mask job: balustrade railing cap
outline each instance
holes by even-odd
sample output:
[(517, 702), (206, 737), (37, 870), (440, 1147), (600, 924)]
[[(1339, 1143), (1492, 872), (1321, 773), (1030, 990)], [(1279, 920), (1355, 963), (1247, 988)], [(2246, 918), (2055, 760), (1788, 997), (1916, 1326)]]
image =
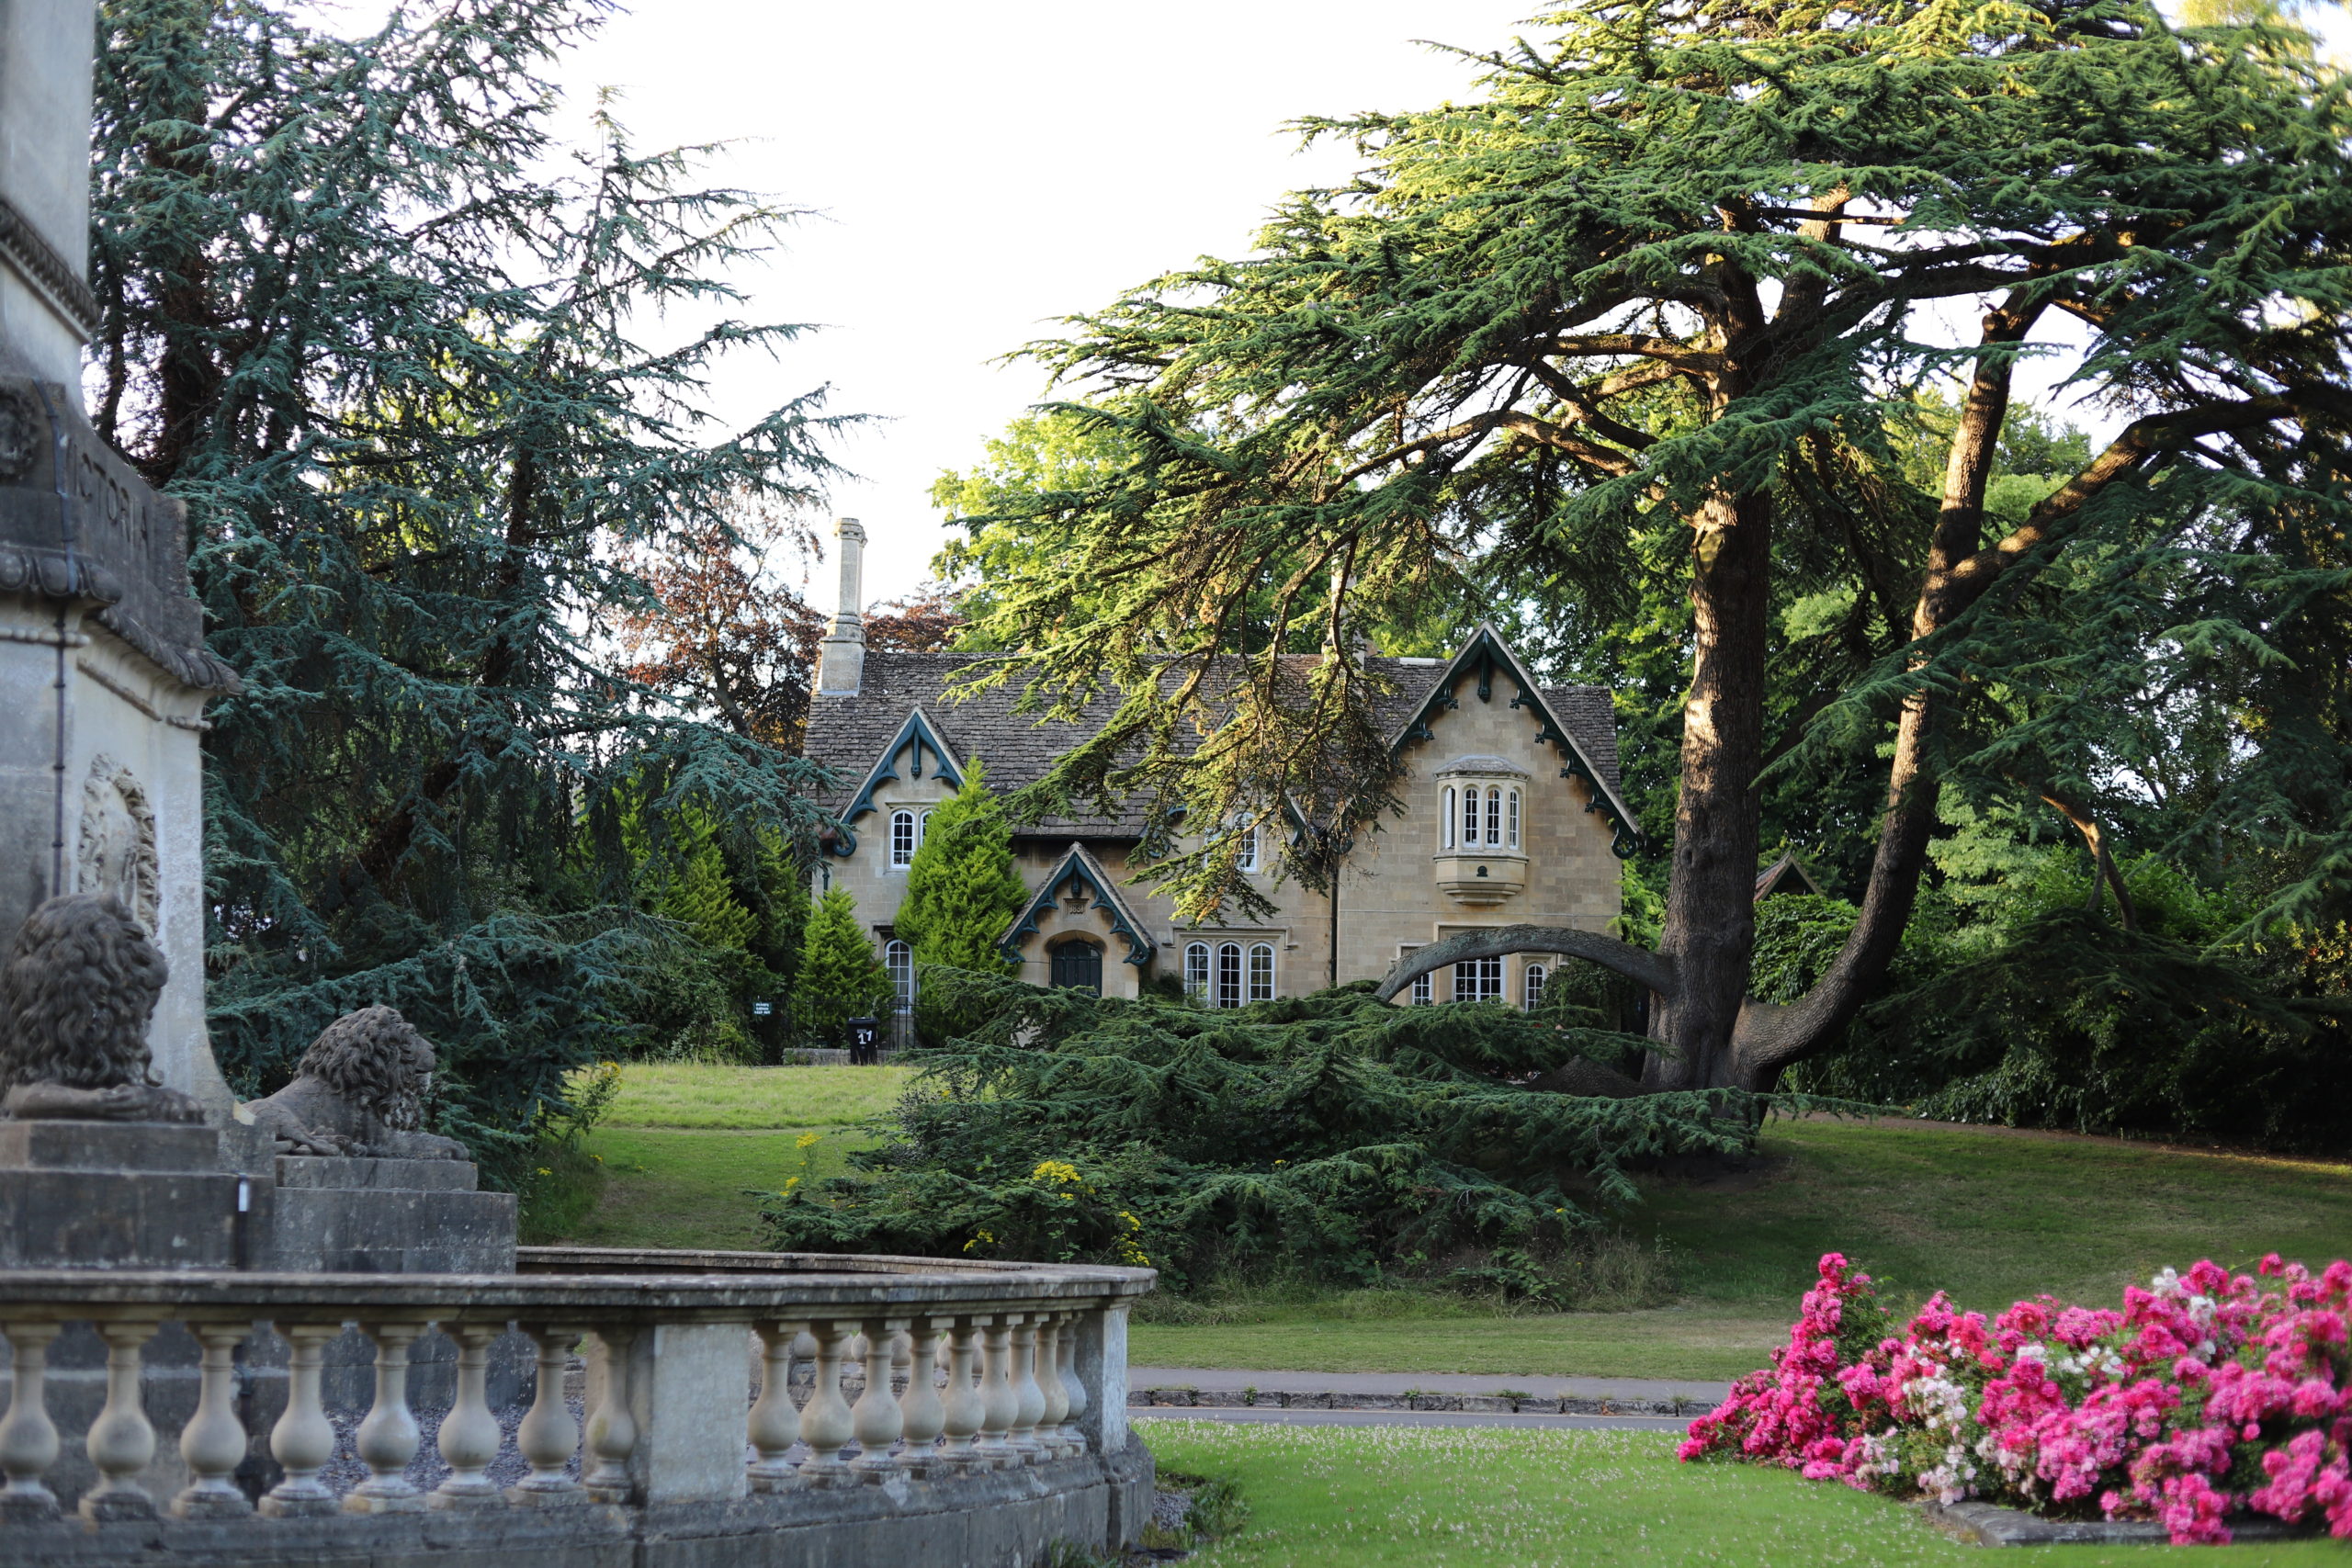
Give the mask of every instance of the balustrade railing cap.
[(277, 1273), (221, 1270), (0, 1270), (0, 1309), (44, 1308), (47, 1315), (73, 1315), (73, 1308), (155, 1308), (167, 1317), (183, 1309), (249, 1308), (261, 1316), (274, 1310), (411, 1308), (426, 1316), (580, 1312), (673, 1313), (708, 1316), (755, 1312), (935, 1303), (978, 1311), (1038, 1302), (1100, 1304), (1146, 1294), (1154, 1285), (1155, 1270), (1123, 1268), (1046, 1265), (970, 1267), (948, 1260), (892, 1259), (893, 1268), (707, 1272), (456, 1274)]

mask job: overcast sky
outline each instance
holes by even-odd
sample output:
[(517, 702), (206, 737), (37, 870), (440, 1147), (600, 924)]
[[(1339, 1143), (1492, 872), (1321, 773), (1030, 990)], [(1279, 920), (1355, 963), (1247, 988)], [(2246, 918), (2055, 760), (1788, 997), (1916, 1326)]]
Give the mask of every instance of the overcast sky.
[[(642, 147), (731, 140), (720, 175), (824, 216), (802, 222), (773, 265), (739, 279), (753, 294), (752, 318), (827, 323), (776, 361), (743, 355), (719, 389), (722, 411), (741, 423), (820, 382), (833, 385), (832, 408), (887, 419), (838, 448), (859, 479), (835, 486), (833, 512), (861, 518), (869, 533), (867, 596), (887, 599), (921, 582), (944, 534), (925, 493), (941, 468), (971, 467), (990, 437), (1046, 391), (1035, 367), (990, 361), (1051, 329), (1051, 318), (1107, 304), (1125, 288), (1203, 254), (1238, 254), (1283, 191), (1345, 175), (1353, 163), (1340, 148), (1300, 154), (1280, 126), (1300, 114), (1413, 108), (1467, 94), (1475, 68), (1412, 42), (1419, 36), (1488, 50), (1510, 38), (1530, 0), (1451, 0), (1444, 6), (1383, 0), (1197, 0), (1180, 7), (1045, 0), (995, 4), (810, 5), (800, 0), (641, 0), (560, 73), (577, 106), (605, 85), (623, 91), (618, 111)], [(822, 571), (817, 603), (830, 609), (831, 575)]]
[[(862, 518), (868, 533), (867, 598), (888, 599), (922, 582), (944, 533), (925, 492), (941, 469), (975, 464), (984, 443), (1046, 390), (1035, 366), (992, 364), (1064, 314), (1106, 305), (1125, 288), (1203, 254), (1237, 254), (1282, 192), (1344, 176), (1354, 162), (1341, 146), (1300, 152), (1280, 127), (1296, 116), (1424, 107), (1470, 91), (1475, 65), (1413, 41), (1425, 38), (1484, 51), (1507, 43), (1532, 1), (1197, 0), (1179, 7), (1048, 0), (978, 5), (914, 0), (888, 6), (788, 0), (642, 0), (560, 72), (576, 112), (608, 86), (640, 147), (730, 141), (716, 176), (822, 215), (802, 222), (775, 264), (737, 279), (752, 296), (750, 318), (826, 323), (777, 361), (742, 356), (718, 387), (720, 410), (740, 424), (804, 389), (830, 382), (832, 410), (880, 418), (838, 450), (859, 478), (835, 486), (832, 512)], [(2345, 11), (2329, 6), (2322, 25), (2342, 42)], [(831, 608), (832, 573), (820, 571), (815, 602)], [(2078, 410), (2095, 431), (2111, 422)]]

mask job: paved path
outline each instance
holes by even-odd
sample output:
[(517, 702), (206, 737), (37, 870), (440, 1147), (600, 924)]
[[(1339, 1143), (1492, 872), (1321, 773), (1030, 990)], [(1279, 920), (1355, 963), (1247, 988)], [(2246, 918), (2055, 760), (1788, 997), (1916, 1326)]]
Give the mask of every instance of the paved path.
[(1299, 1409), (1227, 1406), (1188, 1408), (1135, 1408), (1128, 1413), (1131, 1424), (1171, 1420), (1211, 1420), (1235, 1423), (1334, 1427), (1490, 1427), (1679, 1431), (1688, 1426), (1688, 1418), (1648, 1416), (1582, 1416), (1398, 1410)]
[(1262, 1393), (1327, 1392), (1337, 1394), (1402, 1396), (1409, 1393), (1489, 1395), (1507, 1391), (1537, 1398), (1668, 1403), (1678, 1399), (1712, 1408), (1728, 1395), (1727, 1382), (1538, 1375), (1347, 1373), (1131, 1366), (1127, 1373), (1130, 1389), (1166, 1387), (1230, 1393), (1252, 1387)]

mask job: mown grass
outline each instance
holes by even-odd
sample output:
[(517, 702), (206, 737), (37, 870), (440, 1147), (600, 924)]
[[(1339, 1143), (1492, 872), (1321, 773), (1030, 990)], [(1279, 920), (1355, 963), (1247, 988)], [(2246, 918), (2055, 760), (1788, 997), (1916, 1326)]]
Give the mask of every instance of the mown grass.
[(1756, 1366), (1781, 1338), (1822, 1253), (1839, 1250), (1889, 1280), (1904, 1304), (1943, 1288), (1963, 1305), (1991, 1309), (2043, 1292), (2099, 1303), (2117, 1300), (2124, 1284), (2206, 1256), (2244, 1264), (2271, 1250), (2316, 1262), (2352, 1255), (2352, 1168), (2335, 1164), (1909, 1123), (1805, 1121), (1770, 1125), (1750, 1170), (1697, 1182), (1651, 1179), (1643, 1203), (1622, 1221), (1635, 1242), (1662, 1242), (1673, 1255), (1681, 1299), (1673, 1309), (1611, 1314), (1567, 1314), (1467, 1320), (1409, 1292), (1370, 1292), (1386, 1304), (1350, 1309), (1336, 1292), (1320, 1302), (1274, 1298), (1207, 1325), (1138, 1322), (1130, 1341), (1134, 1359), (1153, 1366), (1387, 1372), (1442, 1371), (1728, 1379)]
[(744, 1067), (677, 1063), (640, 1063), (623, 1066), (620, 1088), (600, 1124), (608, 1127), (650, 1127), (747, 1130), (837, 1126), (855, 1123), (891, 1109), (902, 1093), (912, 1069), (892, 1066), (863, 1067)]
[(1768, 1126), (1757, 1173), (1706, 1182), (1656, 1182), (1626, 1224), (1638, 1235), (1661, 1237), (1679, 1256), (1686, 1296), (1715, 1305), (1792, 1309), (1824, 1252), (1842, 1251), (1916, 1300), (1941, 1288), (1964, 1306), (1993, 1309), (2042, 1292), (2101, 1303), (2116, 1301), (2125, 1284), (2203, 1258), (2248, 1264), (2270, 1250), (2316, 1262), (2352, 1255), (2352, 1166), (1983, 1129), (1812, 1120)]
[[(1637, 1248), (1666, 1247), (1679, 1296), (1671, 1306), (1627, 1312), (1502, 1314), (1490, 1304), (1419, 1291), (1291, 1290), (1228, 1294), (1205, 1310), (1137, 1314), (1130, 1355), (1140, 1365), (1303, 1371), (1728, 1379), (1758, 1365), (1780, 1339), (1822, 1252), (1840, 1250), (1888, 1280), (1905, 1303), (1942, 1288), (1966, 1306), (1995, 1308), (2041, 1291), (2097, 1303), (2115, 1300), (2125, 1282), (2207, 1256), (2243, 1264), (2271, 1249), (2313, 1261), (2352, 1255), (2352, 1168), (2338, 1164), (1905, 1123), (1805, 1121), (1770, 1124), (1750, 1170), (1704, 1180), (1648, 1179), (1645, 1199), (1621, 1224)], [(796, 1140), (805, 1129), (823, 1134), (808, 1173), (838, 1174), (865, 1136), (855, 1124), (894, 1104), (910, 1075), (906, 1068), (741, 1068), (648, 1063), (628, 1066), (611, 1113), (582, 1147), (598, 1187), (592, 1201), (535, 1206), (558, 1219), (561, 1238), (611, 1246), (758, 1247), (755, 1191), (774, 1190), (801, 1168)]]
[[(1958, 1565), (1982, 1562), (1984, 1549), (1957, 1544), (1933, 1531), (1916, 1511), (1889, 1500), (1755, 1466), (1674, 1462), (1675, 1434), (1618, 1431), (1261, 1426), (1188, 1420), (1150, 1420), (1139, 1426), (1161, 1466), (1235, 1482), (1250, 1511), (1246, 1529), (1191, 1559), (1197, 1568), (1589, 1568), (1627, 1563), (1810, 1567), (1814, 1564)], [(2194, 1551), (2194, 1562), (2222, 1568), (2346, 1568), (2352, 1548), (2326, 1540)], [(2174, 1559), (2165, 1547), (2039, 1547), (2029, 1554), (2037, 1568), (2153, 1565)]]
[[(745, 1249), (761, 1247), (756, 1193), (778, 1190), (786, 1179), (842, 1174), (850, 1153), (871, 1141), (857, 1124), (896, 1104), (911, 1072), (899, 1066), (751, 1068), (667, 1063), (624, 1065), (620, 1088), (605, 1117), (576, 1150), (565, 1152), (526, 1201), (526, 1240), (648, 1247)], [(819, 1140), (804, 1151), (798, 1140), (812, 1134)]]

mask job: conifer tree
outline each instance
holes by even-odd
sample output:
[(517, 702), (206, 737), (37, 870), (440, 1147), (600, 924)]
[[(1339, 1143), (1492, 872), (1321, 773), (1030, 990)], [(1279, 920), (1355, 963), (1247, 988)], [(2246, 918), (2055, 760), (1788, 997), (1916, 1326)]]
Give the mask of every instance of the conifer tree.
[(898, 934), (909, 942), (918, 966), (943, 965), (990, 974), (1009, 974), (1014, 968), (997, 945), (1030, 895), (1014, 866), (1010, 822), (999, 797), (986, 784), (982, 766), (975, 760), (957, 793), (933, 811), (908, 871), (906, 893), (893, 924)]
[(814, 901), (802, 939), (800, 965), (794, 984), (795, 1016), (802, 1027), (820, 1038), (832, 1039), (841, 1035), (849, 1018), (881, 1013), (892, 1001), (891, 979), (855, 918), (854, 901), (846, 888), (834, 887)]
[[(2096, 745), (2119, 677), (2234, 648), (2249, 671), (2311, 668), (2294, 649), (2336, 644), (2352, 413), (2352, 97), (2315, 62), (2309, 34), (2268, 21), (2180, 28), (2141, 0), (2040, 0), (1996, 10), (1893, 1), (1620, 5), (1588, 0), (1546, 17), (1554, 34), (1495, 54), (1481, 95), (1424, 112), (1307, 123), (1361, 150), (1355, 180), (1292, 197), (1246, 255), (1156, 277), (1035, 351), (1088, 399), (1067, 406), (1131, 456), (1116, 473), (1032, 502), (1023, 575), (996, 584), (997, 624), (1016, 626), (1045, 705), (1062, 714), (1109, 685), (1124, 705), (1015, 808), (1043, 814), (1141, 793), (1169, 825), (1298, 803), (1342, 836), (1368, 830), (1396, 801), (1382, 695), (1348, 633), (1406, 617), (1459, 558), (1487, 554), (1552, 593), (1563, 638), (1659, 598), (1688, 608), (1665, 644), (1681, 663), (1669, 887), (1656, 951), (1574, 931), (1522, 927), (1426, 944), (1384, 981), (1500, 951), (1564, 952), (1612, 967), (1653, 994), (1645, 1087), (1759, 1086), (1831, 1044), (1885, 974), (1913, 908), (1946, 785), (2071, 800), (2118, 769)], [(1827, 743), (1878, 759), (1876, 843), (1847, 944), (1804, 996), (1773, 1004), (1749, 995), (1761, 776), (1795, 748)], [(2352, 749), (2289, 704), (2248, 713), (2238, 738), (2256, 742), (2205, 825), (2289, 863), (2269, 913), (2308, 919), (2352, 897)], [(2034, 357), (2129, 421), (2018, 516), (1992, 486), (2018, 365)], [(1851, 607), (1824, 688), (1792, 709), (1772, 704), (1769, 666), (1816, 657), (1791, 629), (1783, 590)], [(1928, 389), (1956, 377), (1961, 399), (1927, 484), (1907, 477), (1888, 434)], [(1162, 865), (1187, 914), (1254, 898), (1213, 843)], [(2245, 591), (2212, 618), (2173, 622), (2165, 584), (2200, 580)]]
[[(627, 564), (741, 540), (738, 520), (808, 504), (831, 468), (821, 441), (831, 422), (803, 398), (729, 431), (708, 413), (708, 378), (725, 353), (781, 348), (799, 329), (733, 320), (724, 272), (761, 252), (790, 213), (695, 178), (692, 152), (642, 152), (601, 115), (595, 145), (566, 164), (547, 72), (607, 10), (598, 0), (435, 0), (350, 38), (302, 9), (233, 0), (103, 0), (94, 136), (92, 275), (102, 306), (92, 413), (97, 431), (189, 511), (190, 573), (216, 651), (242, 673), (244, 692), (213, 705), (205, 741), (210, 1036), (233, 1083), (247, 1093), (269, 1087), (332, 1016), (365, 1003), (397, 1004), (442, 1048), (447, 1127), (482, 1149), (524, 1136), (580, 1062), (625, 1040), (633, 985), (667, 957), (636, 905), (642, 858), (625, 843), (625, 815), (641, 807), (648, 852), (675, 856), (690, 805), (742, 866), (763, 833), (805, 842), (818, 826), (808, 764), (712, 718), (702, 698), (638, 683), (603, 637), (653, 598)], [(710, 325), (656, 341), (674, 306)]]

